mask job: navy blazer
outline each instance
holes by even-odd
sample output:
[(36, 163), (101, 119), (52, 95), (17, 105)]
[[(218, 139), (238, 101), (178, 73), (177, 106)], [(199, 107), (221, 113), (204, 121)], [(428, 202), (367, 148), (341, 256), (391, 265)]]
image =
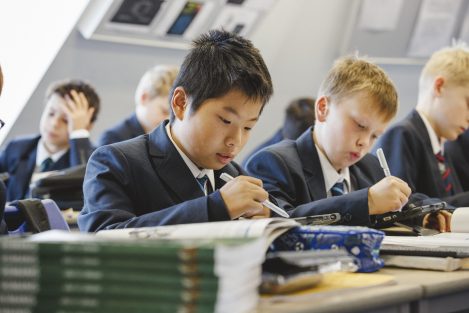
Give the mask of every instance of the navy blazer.
[(99, 146), (110, 144), (123, 141), (137, 137), (146, 133), (144, 131), (137, 118), (134, 112), (132, 115), (119, 123), (115, 126), (105, 131), (101, 136), (98, 142)]
[[(469, 192), (464, 192), (458, 179), (457, 175), (452, 175), (454, 195), (449, 197), (445, 192), (444, 183), (439, 170), (437, 161), (433, 152), (430, 138), (424, 123), (417, 111), (413, 110), (406, 118), (392, 127), (381, 136), (374, 149), (381, 147), (385, 155), (392, 175), (399, 177), (408, 183), (413, 192), (418, 192), (434, 198), (439, 198), (456, 207), (469, 206)], [(455, 173), (451, 158), (447, 158), (447, 162), (453, 173)]]
[(246, 168), (249, 174), (258, 177), (263, 181), (265, 189), (274, 197), (282, 208), (288, 211), (292, 217), (297, 217), (330, 213), (341, 213), (341, 223), (352, 225), (370, 225), (368, 202), (368, 187), (385, 177), (376, 157), (368, 154), (361, 160), (349, 168), (351, 182), (356, 190), (345, 195), (327, 198), (327, 190), (325, 189), (324, 178), (318, 154), (312, 136), (312, 128), (308, 128), (296, 141), (286, 140), (262, 150), (253, 156), (247, 163)]
[(7, 226), (4, 220), (4, 213), (6, 201), (6, 188), (2, 181), (0, 181), (0, 235), (8, 234), (8, 231)]
[(448, 141), (445, 145), (445, 156), (450, 158), (456, 172), (456, 174), (460, 181), (462, 187), (464, 191), (469, 191), (469, 130), (466, 130), (463, 134), (459, 136), (457, 140), (453, 141)]
[[(36, 161), (37, 145), (41, 136), (37, 135), (13, 140), (9, 142), (6, 148), (0, 155), (0, 172), (5, 172), (10, 175), (6, 182), (7, 192), (6, 200), (9, 201), (24, 199), (27, 195), (31, 178), (36, 166)], [(69, 140), (70, 148), (57, 162), (55, 162), (50, 170), (62, 170), (74, 166), (86, 163), (94, 148), (88, 138), (78, 138)]]
[[(78, 225), (81, 231), (97, 231), (105, 229), (152, 226), (227, 220), (231, 219), (218, 189), (206, 197), (198, 183), (167, 135), (165, 127), (169, 121), (165, 121), (149, 134), (126, 141), (100, 147), (93, 154), (88, 162), (84, 183), (84, 195), (85, 205), (78, 218)], [(236, 163), (232, 162), (223, 168), (215, 171), (215, 189), (222, 187), (224, 183), (219, 177), (223, 171), (233, 176), (242, 175), (242, 170)]]
[(246, 156), (242, 164), (244, 168), (245, 167), (249, 158), (259, 151), (267, 147), (277, 143), (285, 139), (282, 132), (282, 128), (280, 128), (273, 136), (253, 149), (253, 151), (249, 153), (247, 157)]

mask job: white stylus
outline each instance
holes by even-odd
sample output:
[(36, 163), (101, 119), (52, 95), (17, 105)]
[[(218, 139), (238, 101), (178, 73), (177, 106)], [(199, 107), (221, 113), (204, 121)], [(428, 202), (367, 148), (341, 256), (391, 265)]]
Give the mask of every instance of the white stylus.
[(386, 177), (391, 175), (386, 159), (383, 151), (382, 148), (378, 148), (380, 149), (377, 149), (377, 156), (379, 160), (379, 162), (383, 170)]
[[(268, 199), (264, 201), (263, 200), (262, 204), (271, 210), (283, 217), (288, 218), (289, 216), (289, 214), (281, 208), (277, 206), (268, 200)], [(226, 173), (222, 173), (220, 176), (220, 179), (225, 180), (223, 181), (228, 182), (234, 179), (232, 176)]]

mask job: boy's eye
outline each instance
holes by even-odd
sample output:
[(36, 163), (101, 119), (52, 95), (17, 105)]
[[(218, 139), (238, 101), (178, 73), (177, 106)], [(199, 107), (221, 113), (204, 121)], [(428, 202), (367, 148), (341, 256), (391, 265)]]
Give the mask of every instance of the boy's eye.
[(244, 129), (247, 131), (251, 131), (253, 129), (250, 127), (245, 127)]
[(357, 126), (361, 129), (365, 129), (366, 127), (363, 125), (357, 122)]
[(225, 119), (221, 117), (219, 117), (221, 121), (225, 124), (231, 124), (231, 121)]

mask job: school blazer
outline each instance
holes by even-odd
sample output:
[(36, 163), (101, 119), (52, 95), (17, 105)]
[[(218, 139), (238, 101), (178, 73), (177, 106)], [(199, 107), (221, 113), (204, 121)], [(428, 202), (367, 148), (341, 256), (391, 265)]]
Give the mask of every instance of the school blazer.
[(262, 150), (256, 154), (247, 162), (246, 169), (248, 173), (262, 180), (265, 188), (277, 201), (282, 208), (288, 211), (291, 216), (295, 217), (331, 213), (341, 213), (341, 224), (356, 225), (370, 225), (368, 202), (368, 187), (383, 178), (384, 174), (380, 168), (378, 160), (373, 155), (367, 155), (361, 160), (349, 168), (351, 181), (356, 190), (345, 195), (327, 198), (327, 191), (324, 184), (324, 178), (318, 154), (312, 138), (313, 129), (309, 128), (296, 141), (286, 140)]
[(167, 135), (165, 126), (169, 121), (165, 121), (149, 134), (126, 141), (100, 147), (92, 155), (87, 166), (84, 182), (84, 207), (78, 218), (79, 230), (91, 232), (107, 229), (152, 226), (227, 220), (230, 219), (227, 209), (218, 189), (225, 184), (219, 177), (223, 171), (235, 177), (242, 173), (241, 168), (234, 162), (215, 172), (215, 191), (206, 197), (203, 191)]
[(274, 135), (264, 142), (262, 143), (258, 146), (254, 148), (244, 160), (242, 164), (243, 166), (244, 167), (249, 159), (251, 157), (256, 153), (266, 147), (270, 146), (279, 142), (283, 140), (284, 139), (281, 127)]
[[(0, 172), (5, 172), (9, 174), (9, 178), (6, 182), (7, 191), (6, 196), (7, 201), (19, 200), (25, 198), (29, 188), (29, 184), (36, 165), (37, 145), (41, 136), (36, 135), (13, 140), (9, 142), (5, 150), (0, 155)], [(70, 149), (58, 160), (53, 165), (51, 170), (60, 170), (86, 163), (94, 148), (88, 138), (70, 139)]]
[(413, 192), (419, 192), (433, 198), (438, 198), (443, 200), (456, 207), (465, 206), (469, 206), (469, 192), (463, 192), (462, 188), (452, 163), (451, 158), (447, 158), (448, 164), (452, 171), (453, 185), (455, 195), (451, 196), (447, 196), (444, 188), (444, 184), (438, 168), (438, 163), (433, 153), (431, 141), (424, 123), (417, 111), (413, 110), (406, 118), (392, 127), (381, 136), (374, 149), (381, 147), (385, 155), (392, 175), (399, 177), (408, 183)]
[(466, 130), (463, 134), (459, 136), (457, 140), (453, 141), (448, 141), (445, 145), (445, 153), (446, 157), (450, 158), (451, 160), (462, 187), (464, 191), (469, 191), (469, 130)]
[(4, 212), (6, 201), (6, 188), (2, 181), (0, 181), (0, 235), (4, 235), (9, 233), (8, 232), (7, 226), (4, 220)]
[(123, 141), (137, 137), (146, 133), (144, 131), (137, 118), (134, 112), (132, 115), (119, 123), (115, 126), (105, 131), (101, 136), (98, 142), (99, 146), (110, 144)]

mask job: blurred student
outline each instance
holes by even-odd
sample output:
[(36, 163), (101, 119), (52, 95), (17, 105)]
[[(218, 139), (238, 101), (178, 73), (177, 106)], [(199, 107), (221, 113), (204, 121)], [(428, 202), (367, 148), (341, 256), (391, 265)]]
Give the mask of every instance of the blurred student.
[(424, 67), (420, 75), (418, 101), (416, 108), (406, 118), (389, 129), (380, 139), (377, 143), (376, 148), (382, 147), (387, 158), (391, 172), (407, 182), (413, 191), (423, 193), (431, 197), (440, 198), (456, 207), (469, 206), (469, 192), (464, 192), (450, 158), (446, 158), (443, 145), (446, 140), (454, 140), (468, 128), (469, 124), (469, 50), (467, 46), (457, 45), (458, 46), (444, 48), (434, 53)]
[(91, 85), (79, 80), (67, 80), (53, 83), (46, 92), (45, 105), (40, 121), (40, 134), (16, 139), (9, 142), (6, 148), (0, 155), (0, 171), (8, 173), (9, 177), (6, 182), (7, 190), (7, 201), (11, 201), (25, 198), (28, 194), (30, 183), (44, 172), (64, 169), (86, 163), (93, 149), (90, 139), (90, 131), (97, 117), (100, 106), (100, 100), (95, 90)]
[[(262, 180), (267, 191), (276, 198), (280, 206), (286, 210), (294, 217), (331, 213), (341, 213), (341, 224), (372, 226), (376, 215), (399, 210), (407, 203), (412, 192), (404, 181), (394, 176), (385, 177), (376, 157), (368, 153), (377, 137), (381, 135), (398, 110), (397, 93), (393, 84), (381, 68), (365, 60), (355, 57), (348, 57), (337, 60), (321, 85), (315, 106), (315, 123), (296, 140), (286, 140), (260, 151), (249, 160), (246, 167), (248, 173)], [(442, 230), (447, 230), (446, 220), (442, 220)]]
[[(84, 185), (85, 205), (78, 219), (79, 230), (92, 232), (107, 229), (230, 220), (243, 216), (247, 218), (255, 216), (267, 217), (271, 214), (261, 203), (268, 198), (260, 180), (246, 176), (238, 165), (232, 161), (245, 144), (273, 90), (270, 74), (259, 52), (250, 41), (232, 33), (215, 30), (202, 35), (194, 41), (192, 49), (185, 58), (170, 94), (171, 104), (171, 116), (150, 133), (127, 141), (99, 147), (93, 154), (88, 164)], [(220, 178), (220, 173), (226, 173), (236, 178), (225, 184)]]
[(450, 158), (455, 170), (455, 173), (459, 180), (464, 191), (469, 191), (469, 130), (466, 130), (463, 134), (459, 136), (457, 140), (453, 141), (447, 141), (445, 144), (445, 148), (444, 150), (447, 156)]
[(286, 139), (296, 140), (300, 135), (314, 123), (314, 107), (315, 99), (311, 98), (299, 98), (292, 101), (285, 110), (285, 118), (282, 126), (272, 137), (255, 148), (245, 159), (243, 163), (245, 165), (248, 159), (257, 152), (268, 146), (272, 145)]
[(170, 109), (168, 98), (170, 91), (178, 72), (178, 68), (174, 66), (164, 65), (158, 65), (148, 70), (142, 77), (135, 92), (135, 100), (136, 106), (135, 111), (132, 115), (113, 127), (104, 132), (101, 136), (99, 142), (99, 146), (127, 140), (150, 132), (164, 120), (168, 118)]
[[(0, 235), (6, 234), (8, 233), (6, 224), (3, 217), (4, 217), (4, 212), (6, 201), (6, 188), (2, 180), (0, 180)], [(1, 65), (0, 67), (0, 94), (1, 96), (3, 85), (3, 75)], [(4, 124), (4, 123), (1, 119), (0, 122), (0, 128), (2, 128)]]

